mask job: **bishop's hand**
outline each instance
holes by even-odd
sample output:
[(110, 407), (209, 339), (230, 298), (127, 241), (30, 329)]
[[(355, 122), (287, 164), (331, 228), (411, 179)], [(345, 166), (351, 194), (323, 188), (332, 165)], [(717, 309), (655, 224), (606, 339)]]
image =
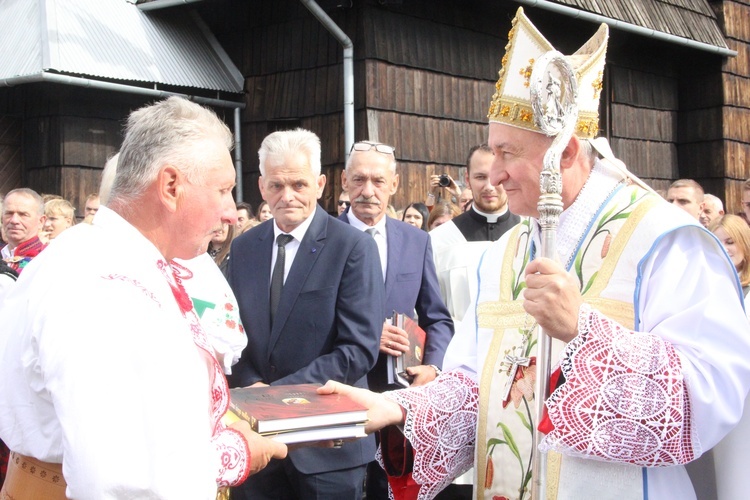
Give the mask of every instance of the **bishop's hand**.
[(382, 394), (375, 393), (368, 390), (354, 387), (338, 382), (329, 380), (326, 384), (318, 389), (318, 394), (342, 394), (347, 396), (356, 402), (368, 408), (368, 421), (364, 430), (369, 434), (390, 425), (396, 425), (403, 424), (403, 414), (400, 406), (394, 402), (385, 398)]
[(538, 258), (528, 264), (525, 277), (527, 287), (524, 291), (524, 301), (523, 306), (526, 312), (532, 316), (542, 328), (547, 335), (567, 343), (578, 335), (578, 313), (583, 301), (578, 284), (574, 277), (570, 276), (560, 264), (550, 259), (544, 258)]

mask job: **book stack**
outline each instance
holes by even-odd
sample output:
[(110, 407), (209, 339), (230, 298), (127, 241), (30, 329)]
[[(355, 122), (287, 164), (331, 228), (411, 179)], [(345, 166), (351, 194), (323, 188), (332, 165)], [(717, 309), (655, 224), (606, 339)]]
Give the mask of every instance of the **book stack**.
[(254, 431), (262, 435), (286, 444), (343, 439), (349, 439), (365, 437), (365, 424), (367, 420), (367, 408), (340, 394), (320, 395), (316, 392), (320, 384), (297, 384), (274, 386), (236, 388), (230, 390), (230, 411), (240, 418), (249, 422)]
[(408, 316), (394, 311), (392, 319), (392, 324), (406, 332), (408, 336), (409, 346), (409, 351), (402, 353), (398, 356), (388, 355), (389, 361), (387, 376), (388, 375), (388, 384), (397, 384), (405, 387), (409, 387), (414, 378), (405, 370), (409, 367), (420, 365), (423, 363), (423, 359), (426, 334), (423, 329), (419, 327), (418, 323)]

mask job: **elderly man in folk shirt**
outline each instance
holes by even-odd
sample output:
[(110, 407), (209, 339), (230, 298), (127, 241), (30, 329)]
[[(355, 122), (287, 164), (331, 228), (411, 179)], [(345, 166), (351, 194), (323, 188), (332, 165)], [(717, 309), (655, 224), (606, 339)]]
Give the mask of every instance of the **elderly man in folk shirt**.
[[(246, 421), (225, 426), (222, 422), (229, 400), (228, 385), (182, 283), (188, 271), (172, 259), (190, 259), (205, 252), (213, 230), (222, 222), (234, 224), (236, 215), (232, 193), (236, 177), (229, 152), (232, 145), (232, 134), (213, 112), (180, 98), (173, 97), (130, 113), (108, 206), (99, 208), (92, 225), (80, 224), (29, 264), (0, 311), (0, 435), (13, 452), (3, 494), (10, 498), (81, 499), (138, 498), (178, 498), (215, 499), (219, 488), (237, 484), (275, 458), (285, 457), (287, 447), (253, 433)], [(85, 308), (79, 301), (85, 290)]]

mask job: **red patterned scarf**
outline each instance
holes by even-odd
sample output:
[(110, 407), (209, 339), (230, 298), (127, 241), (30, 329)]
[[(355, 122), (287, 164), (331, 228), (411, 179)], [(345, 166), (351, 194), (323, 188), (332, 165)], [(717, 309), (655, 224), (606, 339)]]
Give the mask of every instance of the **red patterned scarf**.
[(10, 267), (20, 273), (27, 264), (43, 250), (46, 246), (36, 235), (35, 237), (21, 243), (14, 249), (13, 256), (6, 261)]

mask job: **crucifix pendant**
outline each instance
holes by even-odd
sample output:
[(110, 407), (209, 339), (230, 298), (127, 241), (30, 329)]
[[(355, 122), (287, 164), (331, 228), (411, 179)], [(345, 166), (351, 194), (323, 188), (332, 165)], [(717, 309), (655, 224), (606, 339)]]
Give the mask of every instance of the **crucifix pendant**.
[[(520, 366), (528, 367), (530, 363), (530, 358), (512, 354), (505, 355), (504, 361), (510, 364), (508, 378), (504, 387), (502, 395), (502, 402), (508, 401), (513, 383), (517, 372)], [(520, 354), (523, 352), (523, 346), (514, 349)]]

